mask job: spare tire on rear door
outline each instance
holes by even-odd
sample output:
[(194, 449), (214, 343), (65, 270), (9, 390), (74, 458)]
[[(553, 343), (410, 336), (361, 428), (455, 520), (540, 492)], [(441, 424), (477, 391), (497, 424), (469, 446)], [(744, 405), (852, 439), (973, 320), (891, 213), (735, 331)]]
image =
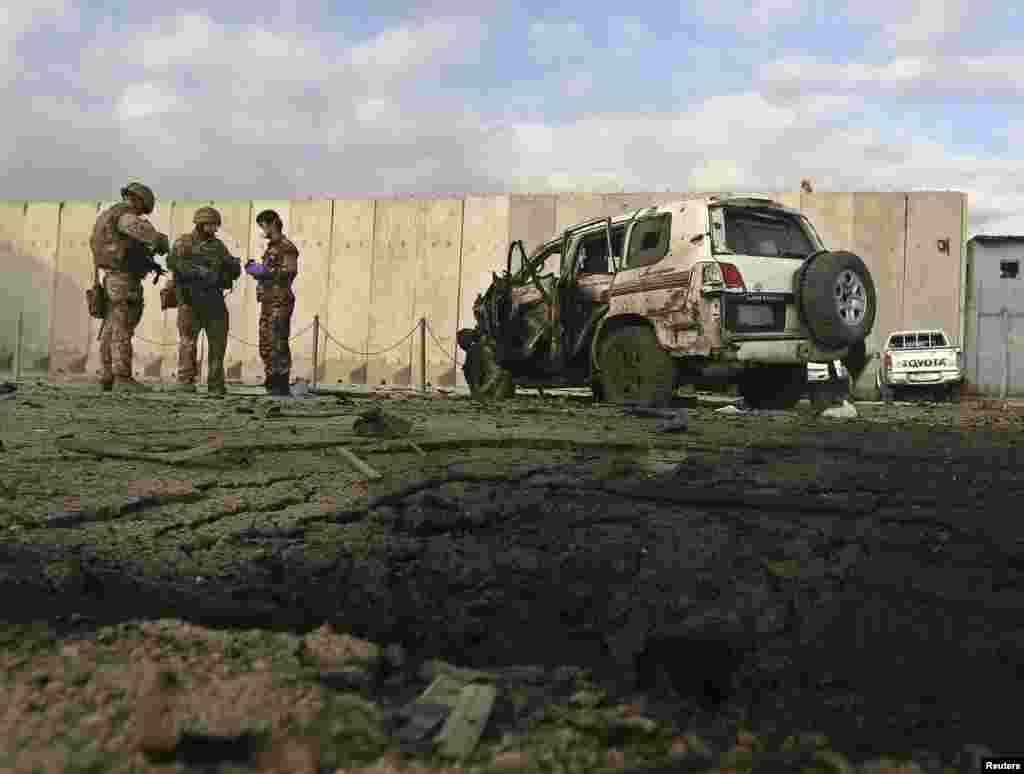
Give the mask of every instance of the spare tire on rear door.
[(871, 275), (863, 261), (855, 254), (845, 251), (821, 251), (810, 256), (800, 269), (797, 280), (798, 307), (803, 324), (808, 328), (815, 343), (823, 349), (840, 349), (862, 342), (872, 330), (877, 308), (875, 287)]

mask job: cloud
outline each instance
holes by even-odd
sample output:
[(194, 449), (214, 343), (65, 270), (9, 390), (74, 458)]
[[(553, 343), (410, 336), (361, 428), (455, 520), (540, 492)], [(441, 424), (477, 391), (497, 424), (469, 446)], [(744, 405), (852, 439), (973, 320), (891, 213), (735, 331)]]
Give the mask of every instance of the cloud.
[(158, 83), (148, 81), (128, 85), (122, 92), (115, 109), (117, 117), (120, 121), (125, 122), (157, 116), (173, 110), (181, 104), (180, 97), (164, 86)]
[(938, 56), (896, 57), (882, 63), (850, 62), (830, 62), (807, 56), (795, 56), (770, 62), (760, 68), (758, 75), (764, 86), (781, 94), (805, 93), (809, 91), (851, 92), (880, 95), (961, 96), (997, 98), (1017, 98), (1024, 92), (1024, 54), (993, 54), (982, 56)]
[[(889, 48), (897, 50), (917, 49), (926, 50), (960, 32), (968, 18), (968, 0), (849, 0), (845, 10), (846, 17), (855, 22), (873, 24), (878, 28), (876, 41)], [(974, 0), (972, 11), (976, 15), (992, 4), (981, 0)]]
[[(301, 3), (281, 12), (258, 0), (259, 13), (231, 13), (233, 0), (216, 15), (192, 12), (151, 19), (140, 12), (117, 23), (97, 19), (45, 50), (47, 26), (61, 18), (58, 2), (11, 6), (3, 12), (19, 15), (16, 27), (3, 27), (4, 56), (15, 52), (31, 74), (0, 85), (0, 98), (14, 106), (0, 135), (0, 198), (102, 198), (130, 179), (144, 179), (164, 198), (248, 198), (493, 193), (512, 191), (796, 190), (802, 177), (812, 177), (818, 190), (906, 190), (923, 187), (969, 191), (971, 227), (1010, 227), (1024, 200), (1024, 159), (1019, 151), (1024, 114), (1001, 117), (1004, 133), (963, 122), (959, 136), (970, 130), (1007, 147), (1002, 159), (962, 150), (936, 133), (937, 121), (980, 93), (1005, 100), (1007, 114), (1021, 91), (1024, 56), (996, 45), (978, 54), (953, 47), (857, 52), (860, 61), (842, 57), (829, 41), (788, 54), (783, 47), (768, 60), (748, 42), (720, 44), (710, 32), (702, 50), (679, 53), (673, 74), (658, 43), (675, 45), (671, 26), (626, 16), (601, 21), (602, 44), (582, 20), (523, 18), (494, 36), (495, 23), (465, 14), (464, 0), (447, 0), (414, 17), (394, 3), (395, 14), (365, 30), (333, 25)], [(727, 2), (706, 7), (721, 22), (746, 13), (748, 30), (817, 17), (823, 5), (786, 0), (760, 0), (744, 5)], [(866, 0), (851, 18), (875, 35), (931, 12), (926, 4), (897, 6)], [(927, 34), (948, 35), (957, 17), (948, 3)], [(945, 100), (941, 113), (926, 114), (908, 97)]]
[(0, 69), (8, 72), (0, 72), (0, 86), (8, 79), (13, 79), (22, 68), (17, 55), (17, 45), (24, 35), (44, 20), (64, 14), (66, 10), (64, 0), (19, 0), (19, 2), (11, 2), (0, 5)]

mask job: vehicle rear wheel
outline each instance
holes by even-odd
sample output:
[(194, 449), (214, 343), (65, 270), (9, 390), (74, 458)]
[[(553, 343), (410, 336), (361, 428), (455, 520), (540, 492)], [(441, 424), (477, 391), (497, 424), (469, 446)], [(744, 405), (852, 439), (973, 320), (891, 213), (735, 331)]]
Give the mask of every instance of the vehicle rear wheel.
[(515, 386), (511, 374), (498, 364), (496, 356), (496, 344), (490, 336), (481, 336), (469, 347), (463, 367), (463, 372), (473, 398), (479, 400), (504, 399), (515, 395)]
[(604, 400), (613, 403), (635, 403), (647, 406), (661, 407), (670, 405), (677, 378), (677, 367), (673, 358), (661, 348), (652, 329), (642, 325), (630, 325), (615, 329), (605, 334), (599, 350), (598, 361), (600, 368), (600, 378), (592, 387), (595, 397), (602, 396)]
[(809, 330), (815, 342), (824, 349), (841, 348), (862, 343), (873, 328), (877, 307), (876, 291), (871, 275), (863, 261), (856, 255), (847, 251), (827, 252), (823, 251), (811, 256), (800, 269), (798, 280), (798, 305), (802, 320)]
[(739, 392), (745, 402), (751, 409), (790, 409), (796, 406), (807, 390), (807, 366), (771, 365), (749, 368), (740, 377)]

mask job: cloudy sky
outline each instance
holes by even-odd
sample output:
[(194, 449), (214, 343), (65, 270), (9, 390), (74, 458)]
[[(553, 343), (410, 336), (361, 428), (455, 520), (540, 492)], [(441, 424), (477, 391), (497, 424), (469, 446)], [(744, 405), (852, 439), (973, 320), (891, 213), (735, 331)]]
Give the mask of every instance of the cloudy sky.
[(162, 198), (272, 198), (516, 192), (761, 189), (796, 190), (802, 177), (812, 178), (817, 190), (962, 190), (970, 194), (971, 232), (1024, 232), (1024, 53), (1024, 16), (1007, 3), (959, 0), (655, 0), (637, 5), (594, 0), (561, 3), (437, 0), (416, 5), (389, 0), (361, 2), (229, 0), (160, 12), (161, 4), (0, 0), (0, 99), (6, 108), (0, 138), (0, 199), (107, 198), (129, 178), (148, 181)]

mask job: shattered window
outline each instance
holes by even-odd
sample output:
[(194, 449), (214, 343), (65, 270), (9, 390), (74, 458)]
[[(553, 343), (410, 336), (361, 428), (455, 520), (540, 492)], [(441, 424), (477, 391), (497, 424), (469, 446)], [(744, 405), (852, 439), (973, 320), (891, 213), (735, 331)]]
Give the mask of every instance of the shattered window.
[[(608, 243), (606, 231), (603, 229), (583, 236), (578, 245), (576, 253), (576, 273), (610, 273), (613, 267), (608, 255)], [(612, 227), (611, 234), (612, 255), (621, 257), (623, 243), (625, 235), (625, 226)]]
[(788, 213), (737, 207), (725, 207), (726, 251), (736, 254), (765, 257), (805, 258), (817, 248), (796, 217)]
[(550, 274), (555, 275), (559, 274), (561, 262), (561, 244), (559, 243), (532, 259), (532, 263), (537, 266), (537, 272), (538, 276), (544, 276)]
[(655, 263), (665, 256), (668, 251), (671, 231), (671, 214), (667, 213), (660, 216), (640, 221), (635, 224), (630, 236), (629, 253), (626, 264), (626, 268), (631, 268), (648, 265)]

